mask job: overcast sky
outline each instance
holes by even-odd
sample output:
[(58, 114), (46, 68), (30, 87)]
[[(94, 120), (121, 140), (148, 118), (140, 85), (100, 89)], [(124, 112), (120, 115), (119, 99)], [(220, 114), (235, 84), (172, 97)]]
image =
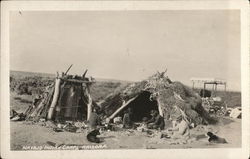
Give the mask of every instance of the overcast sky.
[(10, 17), (10, 69), (14, 70), (53, 73), (57, 71), (65, 71), (70, 64), (74, 64), (70, 72), (73, 74), (82, 74), (85, 68), (89, 68), (89, 75), (98, 78), (104, 78), (136, 81), (144, 79), (153, 74), (158, 70), (163, 72), (167, 67), (169, 77), (173, 80), (177, 80), (189, 85), (191, 84), (190, 77), (215, 77), (227, 80), (229, 89), (234, 90), (240, 90), (240, 15), (238, 11), (200, 11), (195, 11), (85, 11), (67, 11), (61, 12), (57, 11), (15, 12), (11, 12)]

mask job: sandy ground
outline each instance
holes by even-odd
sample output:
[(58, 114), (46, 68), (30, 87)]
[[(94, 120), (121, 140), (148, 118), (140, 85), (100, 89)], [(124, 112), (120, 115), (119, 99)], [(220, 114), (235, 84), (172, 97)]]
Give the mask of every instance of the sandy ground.
[[(161, 132), (156, 132), (151, 136), (144, 132), (139, 132), (135, 130), (127, 131), (120, 131), (102, 132), (99, 137), (103, 140), (102, 145), (105, 145), (105, 148), (110, 149), (158, 149), (181, 148), (207, 148), (228, 147), (232, 148), (241, 147), (241, 119), (236, 119), (222, 118), (218, 124), (214, 125), (202, 126), (198, 126), (191, 130), (191, 135), (193, 139), (190, 143), (182, 144), (173, 144), (167, 139), (160, 139)], [(29, 146), (37, 146), (39, 147), (48, 146), (47, 141), (53, 142), (59, 144), (89, 145), (95, 145), (95, 144), (88, 142), (86, 138), (87, 130), (80, 133), (62, 132), (54, 132), (52, 128), (48, 128), (44, 126), (37, 124), (32, 124), (25, 122), (12, 122), (11, 120), (10, 124), (11, 140), (10, 142), (12, 150), (25, 150), (22, 148)], [(224, 138), (228, 141), (228, 144), (212, 144), (208, 143), (207, 138), (203, 138), (206, 131), (211, 131)], [(25, 108), (30, 104), (26, 102), (22, 103), (19, 99), (15, 99), (12, 95), (11, 100), (11, 108), (13, 108), (19, 112)]]
[[(160, 139), (161, 132), (156, 132), (151, 136), (144, 132), (139, 132), (135, 130), (129, 131), (121, 131), (103, 132), (99, 137), (104, 141), (100, 144), (106, 145), (105, 149), (106, 148), (111, 149), (129, 149), (138, 148), (136, 149), (145, 148), (204, 148), (227, 147), (233, 147), (233, 148), (241, 146), (241, 120), (237, 119), (223, 126), (218, 125), (214, 126), (200, 126), (196, 128), (191, 130), (192, 137), (202, 136), (206, 130), (210, 130), (214, 131), (218, 135), (225, 138), (228, 142), (228, 144), (212, 144), (208, 143), (206, 138), (202, 138), (191, 142), (186, 144), (176, 144), (174, 145), (169, 142), (169, 139)], [(83, 132), (79, 133), (63, 132), (55, 132), (50, 128), (49, 128), (35, 124), (32, 124), (24, 122), (11, 122), (11, 150), (22, 150), (24, 146), (42, 146), (49, 145), (45, 142), (50, 141), (59, 144), (91, 145), (95, 145), (87, 141), (86, 138), (87, 130)]]

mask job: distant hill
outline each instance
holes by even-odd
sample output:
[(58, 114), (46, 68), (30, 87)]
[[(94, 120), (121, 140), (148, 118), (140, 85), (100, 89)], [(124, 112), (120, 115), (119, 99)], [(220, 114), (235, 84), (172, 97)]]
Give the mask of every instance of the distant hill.
[[(34, 72), (18, 71), (10, 70), (10, 76), (17, 78), (30, 77), (38, 76), (41, 77), (51, 78), (55, 78), (55, 74), (45, 73), (38, 72)], [(128, 83), (132, 83), (133, 81), (118, 80), (116, 79), (109, 79), (94, 77), (96, 81), (103, 82), (113, 82)]]
[[(111, 79), (95, 78), (96, 82), (96, 83), (92, 85), (91, 90), (91, 94), (94, 100), (97, 101), (103, 100), (106, 96), (112, 93), (116, 90), (126, 86), (131, 83), (133, 82), (127, 81), (126, 81)], [(55, 74), (43, 73), (28, 72), (20, 71), (10, 71), (10, 76), (14, 79), (16, 80), (13, 80), (18, 82), (12, 83), (10, 84), (14, 91), (14, 88), (12, 87), (16, 87), (21, 83), (27, 82), (27, 80), (31, 80), (34, 79), (39, 80), (36, 82), (39, 83), (42, 81), (38, 81), (44, 79), (48, 79), (52, 80), (55, 78)], [(40, 79), (36, 77), (42, 77), (42, 79)], [(29, 86), (32, 87), (34, 86)]]
[(44, 77), (49, 77), (54, 78), (55, 76), (55, 74), (44, 73), (30, 72), (20, 71), (16, 71), (10, 70), (10, 76), (14, 77), (15, 78), (31, 77), (35, 76)]

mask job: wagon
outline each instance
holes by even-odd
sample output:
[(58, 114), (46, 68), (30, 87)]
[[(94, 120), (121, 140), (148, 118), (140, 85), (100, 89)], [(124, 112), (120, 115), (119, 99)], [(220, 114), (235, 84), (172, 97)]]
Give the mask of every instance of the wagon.
[[(211, 114), (214, 114), (218, 116), (222, 116), (226, 114), (227, 109), (227, 105), (225, 101), (223, 101), (220, 97), (216, 96), (217, 94), (217, 87), (220, 85), (224, 86), (224, 90), (226, 93), (226, 88), (227, 84), (225, 80), (214, 78), (191, 78), (192, 83), (193, 85), (193, 89), (195, 89), (195, 84), (202, 85), (203, 89), (201, 89), (200, 94), (200, 95), (202, 99), (202, 104), (205, 109)], [(207, 90), (207, 85), (212, 85), (212, 90), (210, 91)], [(211, 93), (212, 91), (212, 95)]]

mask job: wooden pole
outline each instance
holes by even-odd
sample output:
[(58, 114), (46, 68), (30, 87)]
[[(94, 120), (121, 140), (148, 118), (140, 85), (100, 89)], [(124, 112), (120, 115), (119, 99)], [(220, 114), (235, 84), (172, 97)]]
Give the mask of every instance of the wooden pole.
[(203, 93), (202, 97), (206, 96), (205, 95), (206, 83), (204, 83)]
[(212, 90), (213, 96), (216, 96), (214, 85), (216, 84), (212, 84)]
[(110, 121), (112, 119), (123, 109), (134, 100), (138, 97), (137, 96), (133, 98), (132, 98), (129, 100), (118, 109), (109, 117), (108, 116), (108, 121)]
[(31, 113), (30, 117), (36, 117), (41, 109), (44, 105), (45, 98), (44, 96), (42, 100), (41, 98), (41, 101), (37, 107), (36, 107), (34, 112)]
[(163, 117), (163, 113), (160, 101), (159, 102), (159, 98), (157, 98), (158, 110), (160, 115)]
[(215, 94), (217, 94), (217, 82), (215, 85)]
[(82, 76), (84, 79), (88, 70), (87, 68)]
[(72, 63), (65, 73), (66, 76), (69, 70), (70, 70), (73, 65)]
[(86, 91), (88, 98), (87, 111), (87, 121), (88, 121), (91, 115), (92, 111), (92, 98), (90, 96), (90, 90), (88, 84), (86, 90)]
[(60, 83), (61, 79), (57, 77), (55, 81), (54, 95), (53, 96), (52, 102), (49, 109), (48, 114), (48, 120), (51, 120), (53, 117), (54, 111), (59, 97), (60, 89)]

